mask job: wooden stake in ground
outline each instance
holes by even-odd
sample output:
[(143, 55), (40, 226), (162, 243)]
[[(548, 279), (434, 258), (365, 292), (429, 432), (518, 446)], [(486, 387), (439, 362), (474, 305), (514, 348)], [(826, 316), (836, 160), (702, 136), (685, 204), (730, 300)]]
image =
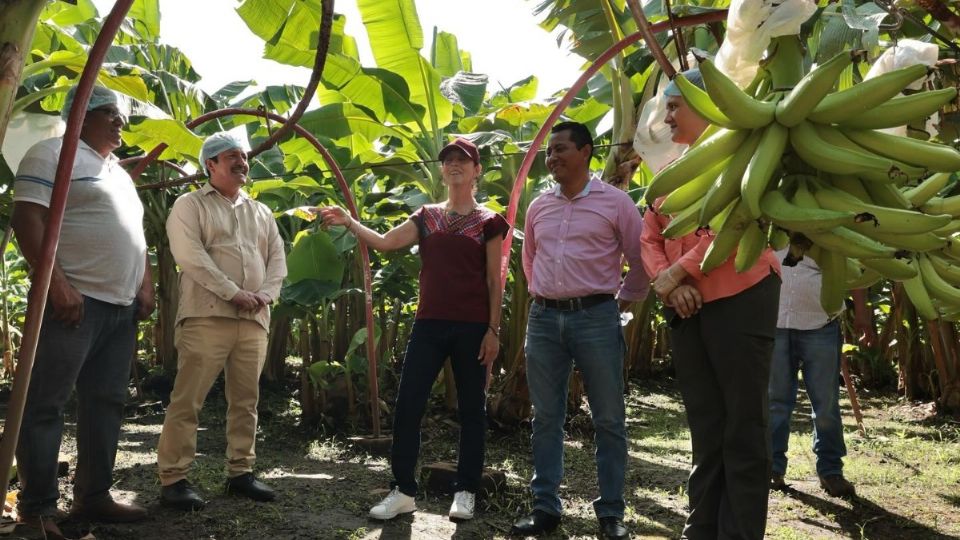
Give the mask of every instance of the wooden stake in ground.
[(860, 435), (864, 437), (866, 436), (861, 409), (860, 410), (859, 402), (849, 369), (847, 354), (841, 354), (841, 370), (842, 374), (851, 404)]

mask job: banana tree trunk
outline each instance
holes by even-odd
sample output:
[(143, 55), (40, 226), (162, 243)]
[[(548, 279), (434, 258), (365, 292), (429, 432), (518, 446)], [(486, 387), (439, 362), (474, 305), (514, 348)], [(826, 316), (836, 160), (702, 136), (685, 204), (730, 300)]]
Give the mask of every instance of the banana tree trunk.
[(47, 0), (6, 0), (0, 3), (0, 146), (2, 144), (20, 83), (20, 78), (33, 38), (37, 21)]
[(312, 363), (310, 343), (310, 326), (305, 318), (301, 322), (298, 334), (298, 349), (302, 362), (302, 368), (300, 372), (300, 380), (301, 386), (300, 393), (301, 415), (303, 422), (307, 425), (313, 424), (319, 417), (314, 387), (310, 380), (308, 370)]
[(633, 319), (627, 326), (625, 330), (625, 339), (627, 346), (627, 355), (624, 363), (625, 379), (633, 377), (648, 378), (652, 375), (652, 343), (655, 338), (656, 328), (651, 323), (654, 305), (655, 295), (650, 293), (643, 302), (634, 304), (632, 309)]
[(178, 355), (175, 345), (175, 328), (179, 299), (179, 291), (178, 276), (175, 261), (170, 251), (168, 242), (164, 239), (159, 242), (156, 248), (157, 256), (157, 269), (158, 321), (154, 338), (157, 352), (158, 362), (163, 368), (164, 373), (171, 375), (176, 373), (178, 365)]
[(267, 355), (263, 372), (263, 377), (267, 380), (273, 382), (282, 380), (285, 374), (285, 364), (287, 353), (287, 348), (291, 326), (291, 317), (286, 314), (278, 315), (274, 314), (271, 320), (271, 325), (269, 333), (269, 341), (267, 349)]

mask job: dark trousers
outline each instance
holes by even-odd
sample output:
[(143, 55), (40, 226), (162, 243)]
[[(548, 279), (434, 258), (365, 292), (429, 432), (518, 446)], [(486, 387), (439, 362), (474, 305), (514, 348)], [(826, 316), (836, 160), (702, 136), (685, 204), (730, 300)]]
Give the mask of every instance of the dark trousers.
[(77, 465), (74, 487), (74, 504), (90, 504), (109, 497), (115, 459), (136, 336), (135, 306), (118, 306), (84, 297), (83, 320), (78, 328), (68, 328), (52, 318), (50, 308), (45, 313), (29, 387), (16, 455), (21, 486), (18, 505), (20, 513), (31, 515), (49, 515), (56, 509), (59, 496), (57, 476), (59, 450), (62, 438), (65, 405), (75, 387), (77, 394)]
[(486, 369), (478, 359), (482, 339), (487, 331), (487, 323), (478, 323), (427, 319), (415, 321), (407, 347), (395, 408), (391, 456), (394, 485), (407, 495), (414, 496), (418, 493), (415, 471), (420, 449), (420, 425), (432, 387), (446, 359), (450, 358), (457, 390), (458, 404), (458, 418), (461, 427), (459, 445), (457, 490), (476, 492), (479, 487), (484, 459), (486, 420)]
[(690, 512), (682, 536), (692, 540), (711, 539), (762, 539), (765, 531), (770, 463), (770, 438), (768, 430), (768, 386), (778, 310), (780, 279), (772, 274), (756, 285), (734, 296), (705, 303), (699, 313), (688, 319), (673, 318), (671, 335), (675, 366), (691, 433), (693, 452), (693, 464), (688, 484)]

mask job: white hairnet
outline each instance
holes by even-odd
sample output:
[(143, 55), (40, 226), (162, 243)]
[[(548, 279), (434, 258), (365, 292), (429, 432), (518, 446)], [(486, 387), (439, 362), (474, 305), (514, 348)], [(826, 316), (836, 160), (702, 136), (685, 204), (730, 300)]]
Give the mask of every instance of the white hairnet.
[[(117, 106), (121, 113), (125, 114), (125, 110), (121, 109), (121, 103), (117, 94), (111, 90), (101, 86), (94, 86), (87, 106), (86, 111), (90, 111), (108, 105), (113, 105)], [(61, 116), (65, 121), (69, 115), (75, 96), (77, 90), (77, 86), (73, 86), (68, 90), (63, 108), (61, 112)]]
[(250, 149), (245, 139), (231, 132), (218, 132), (208, 137), (203, 143), (199, 157), (201, 166), (205, 174), (210, 174), (206, 167), (206, 161), (217, 156), (222, 152), (236, 148), (238, 148), (246, 152)]

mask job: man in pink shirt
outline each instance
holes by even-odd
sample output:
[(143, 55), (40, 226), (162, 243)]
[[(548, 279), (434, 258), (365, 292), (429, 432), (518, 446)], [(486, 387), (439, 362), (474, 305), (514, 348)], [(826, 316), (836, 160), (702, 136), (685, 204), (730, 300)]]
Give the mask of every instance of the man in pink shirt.
[[(777, 319), (781, 269), (771, 249), (767, 248), (753, 267), (739, 274), (734, 269), (734, 255), (708, 274), (700, 272), (700, 264), (714, 236), (704, 230), (676, 239), (665, 239), (661, 233), (672, 218), (657, 211), (662, 199), (646, 212), (641, 240), (646, 271), (655, 278), (652, 285), (665, 304), (665, 316), (670, 325), (673, 360), (690, 427), (693, 451), (693, 465), (688, 484), (690, 512), (681, 537), (689, 539), (763, 539), (765, 529), (770, 465), (770, 441), (768, 433), (768, 385)], [(688, 108), (673, 81), (663, 92), (668, 96), (666, 123), (671, 127), (674, 143), (693, 144), (708, 124)], [(698, 70), (694, 69), (679, 74), (702, 88), (703, 84)]]
[[(623, 519), (625, 506), (623, 494), (627, 449), (622, 373), (625, 344), (620, 325), (620, 309), (647, 296), (649, 285), (640, 257), (641, 215), (628, 194), (589, 175), (589, 166), (593, 149), (592, 135), (584, 125), (567, 121), (553, 127), (546, 153), (546, 163), (558, 186), (540, 195), (531, 204), (526, 212), (522, 259), (532, 301), (527, 327), (525, 349), (527, 376), (534, 412), (532, 441), (534, 466), (531, 488), (534, 497), (533, 512), (515, 523), (510, 534), (527, 536), (553, 531), (559, 524), (562, 508), (558, 492), (563, 474), (563, 445), (568, 383), (574, 361), (583, 378), (595, 429), (596, 459), (600, 497), (593, 502), (602, 539), (629, 538)], [(620, 284), (625, 256), (630, 268)]]

